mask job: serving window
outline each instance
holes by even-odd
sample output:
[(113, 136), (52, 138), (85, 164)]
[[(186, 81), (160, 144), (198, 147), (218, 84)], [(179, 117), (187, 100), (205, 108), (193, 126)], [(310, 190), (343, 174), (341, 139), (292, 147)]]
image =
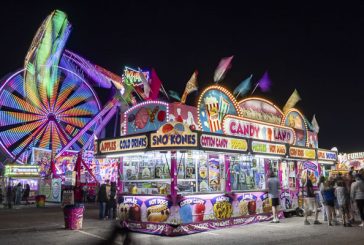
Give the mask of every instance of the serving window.
[(230, 178), (232, 190), (236, 191), (257, 190), (262, 190), (266, 188), (265, 173), (265, 163), (264, 159), (260, 158), (254, 158), (249, 155), (232, 155), (230, 161)]
[(177, 154), (177, 176), (178, 178), (177, 183), (178, 193), (194, 193), (198, 192), (207, 193), (221, 192), (225, 190), (225, 177), (224, 158), (222, 154), (219, 154), (201, 151), (178, 151)]
[(123, 166), (124, 192), (134, 194), (170, 194), (170, 152), (151, 151), (146, 153), (137, 153), (129, 155), (123, 157)]

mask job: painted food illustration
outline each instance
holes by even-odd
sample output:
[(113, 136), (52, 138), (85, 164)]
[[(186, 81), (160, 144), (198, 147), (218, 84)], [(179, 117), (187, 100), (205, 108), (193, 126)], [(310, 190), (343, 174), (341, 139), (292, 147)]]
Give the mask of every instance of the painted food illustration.
[(244, 216), (249, 214), (248, 209), (248, 202), (244, 200), (241, 200), (239, 203), (238, 208), (239, 206), (239, 215)]
[(199, 170), (199, 174), (202, 179), (205, 179), (207, 176), (207, 167), (205, 166), (200, 166)]
[(133, 204), (133, 205), (129, 207), (129, 220), (134, 221), (141, 221), (141, 209), (139, 205), (135, 204)]
[(205, 209), (205, 205), (202, 203), (198, 203), (194, 205), (194, 209), (193, 222), (202, 222), (204, 218)]
[(263, 208), (263, 212), (266, 213), (268, 213), (272, 211), (272, 206), (270, 202), (270, 198), (269, 200), (268, 198), (264, 200), (262, 204)]
[(147, 125), (149, 117), (148, 111), (147, 109), (143, 107), (136, 113), (135, 120), (135, 124), (136, 128), (141, 129), (145, 128), (146, 124)]
[(119, 203), (118, 210), (118, 216), (121, 221), (124, 221), (128, 219), (129, 215), (129, 205), (127, 204), (121, 203), (120, 205)]
[(256, 212), (256, 201), (254, 200), (250, 200), (248, 203), (248, 211), (250, 215), (255, 214)]
[(185, 131), (184, 126), (182, 123), (177, 123), (179, 124), (175, 124), (174, 129), (179, 132), (181, 132)]
[(159, 109), (159, 106), (157, 106), (152, 110), (148, 108), (147, 107), (147, 112), (149, 116), (149, 121), (153, 123), (155, 119), (155, 116)]
[(162, 128), (162, 132), (163, 134), (167, 134), (172, 133), (174, 129), (173, 125), (168, 123), (169, 124), (165, 124)]
[(147, 167), (145, 167), (142, 172), (142, 178), (145, 179), (152, 177), (151, 176), (151, 172), (149, 168)]
[(152, 206), (148, 208), (147, 209), (147, 220), (150, 222), (165, 222), (168, 218), (170, 214), (170, 210), (169, 209), (166, 205), (162, 204), (160, 204), (158, 205)]
[(179, 211), (182, 222), (183, 223), (192, 223), (192, 210), (191, 205), (185, 205), (181, 207)]
[(200, 191), (203, 192), (208, 191), (208, 185), (206, 181), (202, 181), (200, 184)]
[(226, 219), (231, 217), (232, 213), (232, 206), (230, 202), (226, 201), (222, 201), (214, 204), (213, 209), (214, 214), (217, 219)]

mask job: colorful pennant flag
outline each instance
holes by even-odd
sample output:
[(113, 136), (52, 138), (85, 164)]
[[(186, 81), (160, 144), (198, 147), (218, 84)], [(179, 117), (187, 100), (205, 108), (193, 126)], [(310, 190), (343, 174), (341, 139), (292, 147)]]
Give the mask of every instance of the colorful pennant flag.
[(156, 100), (158, 98), (160, 89), (162, 83), (157, 74), (154, 68), (152, 68), (151, 75), (150, 93), (150, 95), (148, 99), (152, 100)]
[(284, 107), (283, 108), (283, 112), (285, 113), (290, 109), (294, 107), (297, 102), (301, 100), (300, 96), (299, 95), (297, 90), (295, 89), (294, 91), (287, 101)]
[(144, 96), (145, 98), (149, 98), (151, 89), (149, 83), (145, 77), (141, 69), (139, 69), (139, 75), (141, 79), (143, 84)]
[(197, 78), (198, 72), (196, 69), (192, 75), (188, 82), (187, 83), (183, 94), (181, 99), (181, 103), (185, 104), (186, 100), (188, 94), (192, 93), (193, 91), (197, 91), (198, 88), (197, 83)]
[(266, 92), (270, 90), (271, 84), (271, 80), (269, 78), (267, 70), (263, 75), (261, 79), (260, 79), (258, 83), (260, 85), (258, 85), (263, 92)]
[(243, 81), (237, 86), (233, 92), (233, 93), (237, 98), (240, 94), (242, 96), (246, 94), (251, 88), (251, 83), (252, 75), (251, 75)]
[(181, 101), (181, 99), (179, 95), (176, 91), (170, 90), (169, 91), (169, 96), (177, 100), (177, 101)]
[(214, 82), (218, 83), (219, 82), (224, 78), (227, 71), (227, 70), (231, 68), (231, 62), (233, 58), (233, 56), (229, 56), (231, 57), (226, 57), (222, 59), (221, 60), (215, 71), (214, 78)]
[(319, 130), (320, 128), (316, 119), (315, 115), (313, 115), (313, 118), (311, 123), (314, 131), (315, 133), (319, 133)]

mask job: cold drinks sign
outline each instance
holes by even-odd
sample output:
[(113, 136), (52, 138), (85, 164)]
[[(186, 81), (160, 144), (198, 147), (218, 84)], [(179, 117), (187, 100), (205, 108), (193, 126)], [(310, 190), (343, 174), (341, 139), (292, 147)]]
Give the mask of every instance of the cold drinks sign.
[(256, 122), (256, 121), (230, 115), (226, 115), (223, 121), (223, 130), (225, 134), (261, 140), (276, 142), (294, 144), (295, 142), (295, 133), (293, 129), (288, 127), (276, 125), (265, 123)]
[(121, 152), (133, 150), (138, 150), (147, 148), (147, 137), (146, 135), (143, 135), (139, 136), (127, 137), (116, 139), (108, 140), (104, 140), (100, 142), (100, 146), (99, 151), (101, 154), (117, 152)]

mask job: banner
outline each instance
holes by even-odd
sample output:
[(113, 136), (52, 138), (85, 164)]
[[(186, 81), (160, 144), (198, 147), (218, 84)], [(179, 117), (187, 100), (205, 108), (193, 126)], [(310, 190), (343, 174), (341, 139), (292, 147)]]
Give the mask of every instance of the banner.
[(151, 148), (175, 147), (181, 147), (179, 148), (188, 147), (197, 147), (197, 133), (192, 132), (187, 125), (180, 123), (171, 122), (163, 125), (157, 132), (150, 135), (151, 139)]
[(248, 144), (247, 140), (223, 136), (219, 136), (206, 134), (202, 134), (200, 137), (200, 144), (202, 148), (213, 149), (228, 151), (237, 151), (246, 152), (248, 149)]
[(99, 151), (101, 154), (110, 153), (129, 151), (136, 150), (141, 150), (147, 148), (148, 140), (146, 135), (140, 135), (142, 136), (125, 137), (117, 139), (105, 140), (100, 141), (99, 144)]
[(284, 155), (287, 153), (286, 150), (286, 146), (282, 144), (276, 144), (268, 143), (264, 142), (252, 141), (252, 151), (255, 153), (273, 154), (278, 155)]
[(230, 115), (224, 116), (223, 125), (223, 132), (227, 135), (231, 135), (235, 136), (255, 139), (276, 142), (293, 144), (295, 140), (295, 133), (292, 128), (272, 124), (260, 123), (256, 122), (252, 120), (241, 117)]

